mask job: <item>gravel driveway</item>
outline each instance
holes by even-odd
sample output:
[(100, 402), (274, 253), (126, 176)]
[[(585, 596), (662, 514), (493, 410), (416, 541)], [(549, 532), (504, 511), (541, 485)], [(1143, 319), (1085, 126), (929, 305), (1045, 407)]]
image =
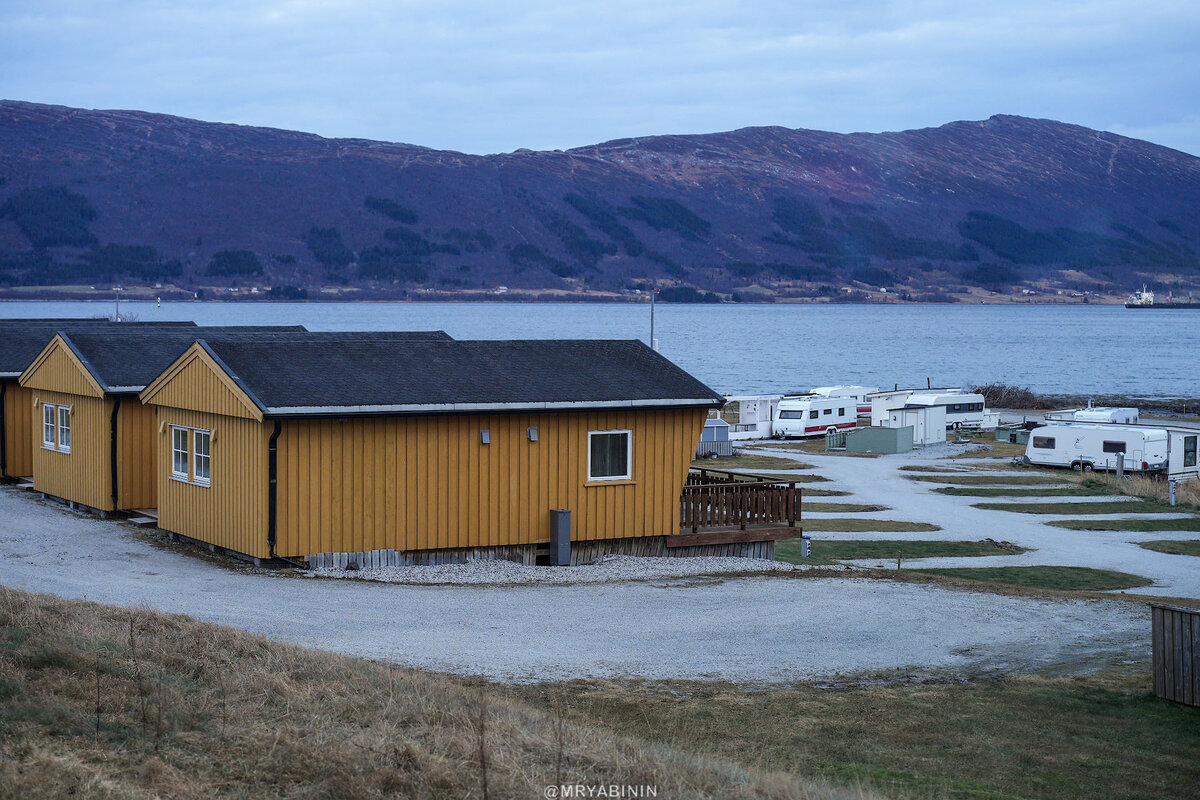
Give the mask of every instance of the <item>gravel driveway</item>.
[(729, 578), (694, 577), (653, 581), (551, 586), (412, 586), (314, 578), (293, 578), (229, 569), (140, 540), (127, 525), (79, 516), (8, 486), (0, 490), (0, 583), (25, 590), (185, 614), (304, 645), (434, 669), (508, 680), (543, 680), (614, 676), (655, 679), (718, 678), (742, 682), (775, 682), (876, 670), (945, 670), (968, 673), (1044, 668), (1088, 670), (1112, 658), (1143, 657), (1149, 650), (1149, 616), (1145, 607), (1118, 601), (1050, 602), (872, 580), (775, 576)]

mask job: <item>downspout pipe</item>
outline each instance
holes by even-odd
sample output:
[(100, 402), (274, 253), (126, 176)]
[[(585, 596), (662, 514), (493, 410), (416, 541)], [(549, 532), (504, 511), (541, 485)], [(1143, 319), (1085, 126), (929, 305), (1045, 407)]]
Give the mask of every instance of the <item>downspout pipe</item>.
[(268, 526), (267, 537), (269, 549), (269, 557), (273, 560), (279, 560), (301, 569), (308, 569), (307, 565), (276, 554), (275, 550), (277, 541), (277, 520), (278, 450), (277, 441), (281, 433), (281, 421), (276, 418), (268, 444)]
[(115, 397), (110, 419), (110, 458), (111, 492), (112, 510), (118, 510), (118, 496), (119, 492), (118, 479), (118, 418), (122, 399), (119, 395)]
[(0, 381), (0, 477), (4, 477), (8, 475), (7, 468), (7, 438), (6, 433), (7, 429), (5, 421), (5, 398), (9, 381)]

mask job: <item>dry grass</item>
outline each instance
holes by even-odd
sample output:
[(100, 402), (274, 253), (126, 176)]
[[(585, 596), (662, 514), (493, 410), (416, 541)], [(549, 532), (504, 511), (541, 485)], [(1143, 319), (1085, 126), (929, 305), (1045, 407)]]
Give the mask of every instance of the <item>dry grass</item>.
[(934, 488), (932, 492), (954, 496), (981, 497), (1051, 497), (1074, 496), (1103, 496), (1111, 494), (1109, 491), (1078, 487), (1044, 488), (1025, 488), (962, 486), (960, 487), (947, 486)]
[[(1167, 480), (1152, 478), (1145, 475), (1133, 475), (1120, 478), (1110, 474), (1093, 474), (1084, 484), (1091, 483), (1108, 488), (1112, 492), (1156, 500), (1167, 503), (1169, 494), (1169, 486)], [(1176, 510), (1183, 511), (1193, 510), (1200, 511), (1200, 479), (1184, 482), (1176, 482)]]
[[(671, 746), (688, 748), (768, 769), (823, 775), (833, 780), (851, 780), (898, 798), (1044, 798), (1048, 800), (1135, 800), (1192, 797), (1200, 783), (1200, 760), (1195, 757), (1200, 710), (1158, 700), (1151, 693), (1148, 664), (1130, 668), (1082, 677), (1013, 676), (999, 679), (904, 682), (905, 673), (883, 675), (879, 681), (823, 686), (801, 685), (747, 692), (741, 686), (722, 684), (631, 685), (627, 683), (572, 684), (566, 688), (569, 715), (584, 724), (599, 724)], [(530, 687), (513, 689), (548, 708), (561, 697), (562, 687)]]
[(1159, 532), (1164, 531), (1200, 531), (1200, 517), (1190, 517), (1186, 518), (1132, 518), (1110, 519), (1071, 519), (1047, 521), (1043, 524), (1072, 530), (1093, 531)]
[(1029, 566), (930, 568), (921, 568), (914, 571), (929, 574), (994, 584), (1010, 584), (1015, 586), (1062, 591), (1103, 591), (1152, 585), (1153, 581), (1142, 576), (1116, 571), (1074, 566), (1054, 566), (1037, 565)]
[(1056, 476), (1025, 475), (934, 475), (913, 474), (904, 476), (909, 480), (967, 486), (990, 485), (1010, 485), (1019, 486), (1042, 485), (1054, 485), (1071, 482), (1064, 479), (1060, 479)]
[(990, 540), (970, 541), (904, 540), (818, 540), (810, 543), (810, 556), (806, 559), (801, 556), (801, 543), (795, 539), (779, 541), (776, 545), (776, 560), (799, 564), (834, 564), (849, 560), (864, 559), (907, 559), (939, 557), (975, 557), (1019, 554), (1027, 550), (1011, 543)]
[(826, 451), (824, 436), (809, 439), (784, 441), (778, 440), (772, 440), (768, 443), (747, 446), (752, 447), (763, 447), (780, 450), (788, 450), (814, 454), (820, 454), (834, 456), (843, 456), (877, 458), (881, 454), (873, 453), (850, 453), (843, 451)]
[(535, 707), (492, 686), (300, 648), (189, 619), (28, 594), (0, 587), (0, 796), (18, 798), (342, 798), (533, 798), (558, 776), (570, 783), (658, 786), (658, 797), (833, 798), (865, 796), (715, 756), (690, 754), (684, 747), (646, 743), (573, 716), (561, 725), (562, 711)]
[(1020, 503), (991, 502), (973, 503), (972, 507), (987, 510), (1000, 510), (1016, 513), (1084, 516), (1106, 514), (1116, 514), (1169, 513), (1177, 510), (1164, 503), (1151, 500), (1125, 500), (1121, 501)]
[[(837, 502), (812, 502), (804, 501), (802, 511), (807, 512), (838, 513), (863, 513), (890, 510), (890, 507), (884, 505)], [(810, 494), (806, 489), (805, 494)]]

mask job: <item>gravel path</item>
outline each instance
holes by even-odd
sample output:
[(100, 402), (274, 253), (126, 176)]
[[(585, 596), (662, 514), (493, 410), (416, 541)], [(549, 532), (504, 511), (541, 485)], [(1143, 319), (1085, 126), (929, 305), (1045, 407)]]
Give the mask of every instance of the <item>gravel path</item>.
[(880, 670), (949, 671), (960, 675), (1043, 668), (1087, 671), (1115, 658), (1145, 657), (1149, 646), (1149, 616), (1144, 606), (1118, 601), (1051, 602), (865, 579), (776, 576), (727, 578), (697, 577), (550, 586), (418, 586), (280, 576), (226, 568), (183, 554), (179, 547), (156, 547), (141, 540), (124, 524), (81, 517), (7, 486), (0, 491), (0, 583), (26, 590), (179, 613), (301, 644), (416, 666), (514, 681), (615, 676), (653, 679), (716, 678), (757, 684)]
[[(892, 509), (880, 515), (889, 519), (926, 522), (942, 526), (940, 532), (912, 532), (814, 533), (813, 537), (834, 540), (874, 539), (975, 540), (987, 538), (1014, 543), (1031, 550), (1017, 555), (960, 558), (905, 559), (904, 564), (911, 567), (986, 567), (1010, 565), (1045, 565), (1084, 566), (1132, 573), (1152, 579), (1153, 585), (1125, 590), (1129, 593), (1200, 598), (1200, 558), (1153, 552), (1137, 546), (1138, 542), (1160, 539), (1200, 539), (1196, 532), (1072, 531), (1045, 525), (1046, 520), (1069, 518), (1069, 514), (1044, 515), (972, 508), (972, 503), (1011, 502), (1073, 502), (1092, 498), (1049, 497), (1039, 498), (970, 497), (939, 494), (935, 482), (909, 480), (905, 475), (933, 475), (899, 470), (904, 465), (944, 466), (946, 455), (962, 452), (962, 447), (947, 443), (892, 456), (865, 458), (805, 453), (805, 460), (814, 464), (814, 469), (833, 481), (821, 487), (852, 491), (848, 501), (886, 505)], [(1178, 513), (1156, 514), (1134, 513), (1107, 515), (1085, 515), (1090, 519), (1179, 517)], [(895, 568), (895, 560), (861, 561), (865, 565)], [(789, 455), (787, 451), (756, 448), (755, 452), (772, 455)], [(1024, 489), (1046, 487), (1022, 485), (1013, 488)], [(840, 516), (855, 517), (872, 515), (848, 514)], [(1112, 500), (1109, 495), (1094, 500)]]

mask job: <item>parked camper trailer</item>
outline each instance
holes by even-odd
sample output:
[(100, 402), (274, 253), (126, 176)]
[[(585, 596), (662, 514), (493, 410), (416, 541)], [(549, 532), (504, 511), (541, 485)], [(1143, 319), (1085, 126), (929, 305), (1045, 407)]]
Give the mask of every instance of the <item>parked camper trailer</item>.
[(838, 385), (840, 386), (817, 387), (812, 389), (810, 394), (820, 397), (841, 398), (849, 398), (855, 400), (857, 414), (864, 415), (870, 415), (872, 406), (868, 395), (879, 392), (876, 387), (870, 387), (851, 385)]
[(852, 398), (833, 398), (810, 396), (784, 397), (778, 404), (773, 422), (774, 436), (778, 438), (816, 436), (842, 429), (851, 429), (857, 426), (857, 405)]
[(1137, 424), (1139, 420), (1139, 409), (1130, 407), (1090, 407), (1078, 409), (1070, 409), (1048, 412), (1043, 416), (1047, 420), (1121, 424)]
[(998, 415), (986, 411), (983, 394), (958, 392), (932, 393), (917, 391), (908, 398), (906, 406), (942, 406), (946, 408), (946, 427), (956, 429), (982, 429), (995, 426), (998, 421)]
[(1051, 423), (1034, 429), (1030, 432), (1025, 458), (1027, 463), (1044, 466), (1069, 467), (1078, 471), (1106, 470), (1115, 471), (1120, 460), (1123, 470), (1130, 472), (1159, 472), (1168, 469), (1168, 435), (1166, 429), (1084, 423)]

